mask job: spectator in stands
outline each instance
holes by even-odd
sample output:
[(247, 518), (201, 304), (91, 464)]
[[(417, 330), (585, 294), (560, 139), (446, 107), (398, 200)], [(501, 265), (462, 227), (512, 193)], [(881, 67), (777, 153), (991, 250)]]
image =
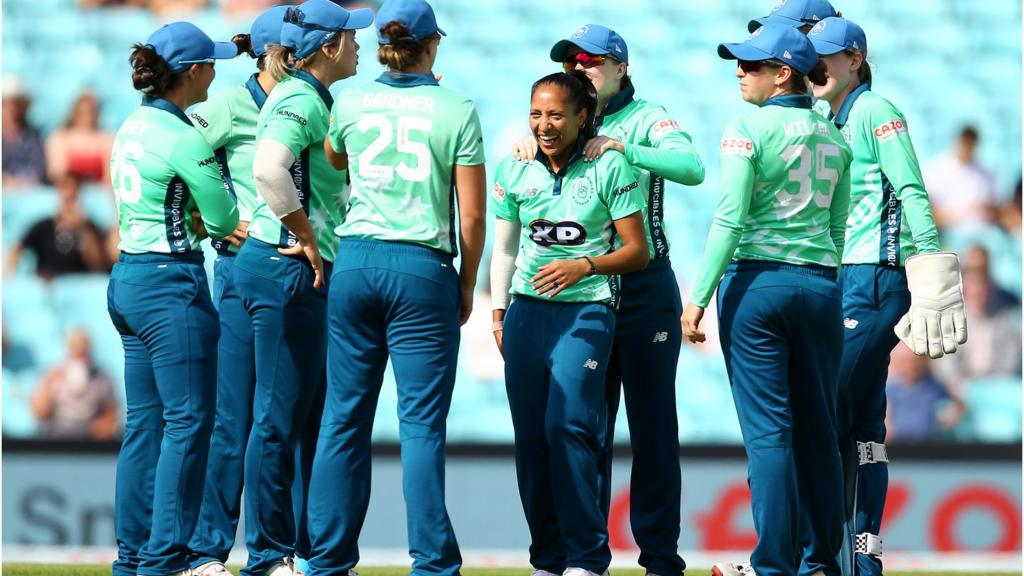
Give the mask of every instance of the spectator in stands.
[(995, 180), (991, 173), (976, 162), (975, 152), (979, 139), (979, 132), (972, 126), (966, 126), (961, 130), (953, 147), (949, 152), (931, 161), (924, 169), (924, 178), (931, 202), (936, 223), (940, 228), (977, 226), (993, 222), (995, 217)]
[(1022, 180), (1018, 179), (1012, 198), (1000, 207), (999, 222), (1002, 228), (1019, 242), (1021, 233), (1022, 213)]
[(1014, 296), (996, 286), (992, 280), (988, 253), (982, 246), (972, 246), (966, 253), (962, 268), (965, 308), (968, 321), (969, 343), (956, 353), (935, 361), (936, 371), (949, 381), (957, 385), (973, 377), (988, 376), (1019, 376), (1021, 372), (1021, 309)]
[(8, 77), (3, 80), (2, 93), (2, 110), (3, 114), (2, 133), (2, 184), (5, 189), (38, 186), (44, 182), (46, 176), (44, 150), (39, 131), (28, 124), (27, 114), (31, 101), (18, 79), (14, 77)]
[(72, 329), (67, 335), (68, 358), (47, 372), (33, 395), (32, 409), (40, 424), (42, 435), (47, 438), (109, 440), (114, 438), (118, 428), (118, 403), (114, 393), (112, 378), (96, 366), (91, 357), (91, 342), (87, 333), (80, 329)]
[(14, 247), (7, 263), (7, 273), (14, 273), (25, 250), (31, 250), (36, 258), (36, 273), (43, 279), (48, 281), (59, 275), (107, 271), (111, 268), (103, 244), (103, 235), (95, 224), (89, 220), (78, 203), (79, 183), (75, 176), (65, 175), (55, 186), (61, 202), (57, 214), (34, 224), (19, 244)]
[(188, 13), (203, 10), (207, 5), (207, 0), (147, 0), (146, 5), (148, 9), (158, 15), (179, 14)]
[(131, 7), (144, 8), (147, 4), (147, 0), (79, 0), (79, 5), (83, 8), (119, 7)]
[(109, 183), (109, 172), (110, 156), (113, 138), (111, 133), (99, 129), (99, 101), (92, 92), (84, 91), (77, 98), (63, 127), (55, 131), (47, 138), (46, 147), (47, 173), (51, 182), (58, 182), (68, 175), (74, 176), (84, 183), (88, 182)]
[[(965, 409), (964, 403), (947, 389), (930, 371), (930, 360), (925, 356), (917, 356), (901, 342), (892, 352), (886, 391), (888, 405), (886, 421), (887, 434), (885, 443), (922, 441), (936, 439), (943, 431), (951, 429), (963, 416)], [(956, 357), (969, 347), (965, 346), (956, 354), (948, 357)]]

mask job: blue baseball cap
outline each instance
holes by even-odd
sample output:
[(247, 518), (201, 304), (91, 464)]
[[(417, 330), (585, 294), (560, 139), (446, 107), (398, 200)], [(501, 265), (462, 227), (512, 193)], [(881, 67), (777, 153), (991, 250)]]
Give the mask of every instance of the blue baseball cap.
[(751, 20), (748, 24), (748, 31), (752, 32), (763, 25), (770, 23), (783, 24), (798, 28), (807, 25), (814, 25), (819, 21), (828, 17), (836, 17), (838, 13), (828, 0), (780, 0), (768, 16)]
[(724, 59), (736, 59), (746, 61), (761, 61), (773, 59), (783, 62), (804, 75), (809, 74), (819, 59), (814, 47), (805, 35), (795, 28), (787, 25), (769, 23), (755, 30), (747, 40), (741, 43), (724, 43), (718, 45), (718, 55)]
[(154, 49), (158, 55), (168, 63), (172, 72), (176, 74), (186, 71), (192, 64), (211, 62), (215, 59), (228, 59), (236, 57), (239, 49), (231, 42), (215, 42), (195, 25), (187, 22), (180, 21), (167, 24), (151, 34), (145, 43)]
[(564, 62), (570, 46), (574, 45), (586, 53), (594, 55), (608, 55), (624, 63), (628, 63), (628, 48), (624, 40), (613, 30), (599, 24), (587, 24), (577, 29), (570, 38), (559, 41), (552, 48), (550, 52), (550, 59), (556, 62)]
[(280, 36), (281, 45), (295, 50), (295, 59), (303, 59), (314, 53), (341, 31), (362, 29), (370, 26), (373, 21), (373, 11), (368, 9), (347, 10), (329, 0), (308, 0), (301, 5), (289, 7), (286, 10)]
[(848, 49), (861, 52), (866, 55), (867, 51), (866, 35), (860, 26), (849, 20), (837, 17), (831, 17), (818, 22), (808, 33), (808, 38), (819, 55), (831, 55)]
[(418, 41), (422, 41), (432, 36), (436, 33), (446, 37), (445, 32), (438, 27), (433, 9), (425, 0), (390, 0), (383, 3), (377, 13), (378, 43), (384, 45), (390, 44), (391, 40), (379, 33), (383, 27), (392, 22), (402, 23), (409, 31), (411, 37)]
[(284, 16), (288, 6), (275, 6), (265, 11), (254, 20), (250, 30), (250, 37), (253, 54), (258, 57), (266, 53), (268, 45), (277, 45), (281, 43), (281, 32), (284, 22)]

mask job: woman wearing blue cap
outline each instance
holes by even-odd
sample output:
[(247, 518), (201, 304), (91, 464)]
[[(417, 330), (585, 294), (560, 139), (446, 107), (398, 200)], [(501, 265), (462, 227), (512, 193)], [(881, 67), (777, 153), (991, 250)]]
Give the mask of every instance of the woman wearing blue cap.
[(764, 25), (769, 24), (783, 25), (793, 27), (806, 34), (812, 27), (824, 18), (842, 16), (835, 9), (828, 0), (784, 0), (776, 3), (769, 15), (751, 20), (748, 24), (748, 31), (752, 32)]
[(248, 576), (287, 576), (295, 573), (292, 563), (297, 543), (295, 506), (302, 517), (304, 504), (295, 502), (291, 492), (296, 476), (296, 447), (311, 419), (317, 419), (314, 404), (322, 391), (325, 369), (327, 293), (324, 272), (335, 258), (336, 242), (331, 232), (343, 216), (345, 174), (334, 169), (325, 158), (323, 145), (333, 99), (328, 89), (333, 83), (356, 73), (357, 49), (354, 31), (372, 24), (371, 10), (348, 11), (327, 0), (311, 0), (286, 10), (279, 45), (268, 47), (264, 67), (278, 82), (259, 111), (252, 176), (259, 194), (245, 244), (235, 258), (233, 283), (252, 321), (255, 357), (255, 390), (253, 400), (253, 423), (245, 453), (244, 483), (248, 563), (242, 573)]
[(811, 109), (806, 83), (824, 84), (824, 69), (808, 39), (794, 27), (768, 23), (741, 44), (719, 44), (720, 57), (739, 60), (736, 72), (743, 99), (759, 107), (731, 121), (721, 142), (722, 191), (691, 300), (682, 316), (683, 333), (692, 343), (706, 340), (699, 323), (713, 294), (718, 289), (719, 333), (748, 459), (748, 475), (757, 540), (749, 566), (715, 565), (713, 575), (796, 575), (802, 551), (801, 524), (806, 523), (808, 574), (839, 576), (837, 556), (843, 541), (842, 482), (835, 427), (835, 401), (842, 344), (841, 297), (836, 274), (843, 252), (850, 185), (850, 152), (837, 128)]
[[(703, 182), (705, 169), (690, 138), (663, 107), (635, 97), (635, 88), (628, 74), (629, 53), (627, 44), (614, 30), (592, 23), (577, 29), (570, 38), (555, 43), (549, 56), (568, 70), (582, 70), (597, 88), (597, 136), (585, 144), (584, 158), (590, 162), (610, 150), (618, 151), (639, 173), (640, 188), (647, 201), (643, 214), (651, 263), (643, 270), (621, 276), (621, 300), (616, 315), (615, 342), (607, 374), (608, 434), (610, 448), (621, 394), (625, 395), (633, 456), (630, 485), (630, 525), (640, 552), (639, 563), (651, 573), (661, 576), (679, 575), (686, 567), (677, 550), (680, 528), (681, 483), (676, 405), (676, 372), (682, 336), (678, 320), (683, 308), (671, 263), (664, 219), (665, 180), (693, 187)], [(602, 465), (602, 496), (606, 515), (610, 504), (611, 449)], [(536, 139), (527, 139), (514, 146), (514, 156), (532, 161), (537, 151)]]
[(858, 574), (873, 576), (882, 574), (880, 529), (888, 482), (888, 460), (885, 448), (886, 379), (890, 353), (900, 338), (919, 355), (927, 354), (934, 358), (953, 352), (968, 339), (957, 254), (940, 251), (939, 239), (905, 117), (891, 102), (871, 90), (871, 71), (866, 59), (867, 49), (865, 31), (851, 20), (827, 17), (810, 30), (808, 37), (827, 68), (827, 83), (813, 88), (816, 97), (829, 103), (831, 119), (852, 147), (851, 207), (841, 274), (845, 336), (840, 378), (838, 410), (838, 429), (847, 489), (847, 521), (852, 523), (855, 558)]
[(158, 576), (190, 574), (188, 544), (199, 515), (216, 392), (216, 348), (218, 324), (209, 290), (192, 211), (201, 210), (203, 226), (210, 236), (238, 243), (234, 235), (239, 213), (223, 183), (212, 150), (182, 110), (206, 99), (214, 74), (213, 61), (237, 56), (237, 48), (229, 43), (216, 43), (191, 23), (175, 22), (156, 30), (144, 44), (135, 44), (130, 57), (133, 86), (144, 94), (142, 106), (128, 117), (116, 134), (111, 159), (111, 177), (117, 203), (121, 257), (112, 272), (108, 290), (108, 311), (124, 345), (127, 412), (124, 437), (118, 461), (115, 494), (115, 522), (119, 553), (112, 570), (116, 576)]
[[(438, 84), (433, 69), (442, 35), (431, 6), (422, 0), (388, 0), (377, 13), (378, 60), (388, 68), (378, 79), (342, 95), (334, 105), (326, 152), (339, 168), (347, 165), (352, 185), (345, 221), (333, 231), (341, 238), (329, 295), (328, 389), (310, 488), (309, 529), (313, 544), (312, 571), (317, 574), (348, 574), (358, 561), (357, 543), (369, 502), (371, 467), (371, 436), (376, 406), (388, 357), (393, 364), (399, 401), (399, 424), (409, 547), (415, 574), (458, 575), (462, 559), (445, 506), (444, 453), (447, 420), (455, 379), (461, 325), (470, 317), (479, 262), (484, 245), (485, 175), (481, 127), (472, 101)], [(462, 256), (458, 273), (452, 259)]]
[[(233, 269), (238, 247), (224, 241), (213, 241), (213, 246), (218, 252), (214, 270), (214, 300), (220, 320), (220, 336), (217, 347), (218, 366), (217, 407), (208, 460), (204, 498), (199, 521), (190, 543), (195, 556), (191, 563), (197, 576), (214, 576), (228, 573), (224, 565), (234, 543), (242, 494), (245, 448), (251, 428), (255, 365), (252, 322), (233, 283)], [(222, 90), (194, 108), (188, 116), (213, 149), (226, 184), (239, 209), (240, 229), (244, 230), (251, 219), (257, 198), (252, 172), (257, 122), (260, 110), (277, 81), (265, 68), (265, 56), (268, 45), (278, 45), (286, 7), (274, 7), (262, 13), (252, 24), (250, 34), (238, 34), (233, 40), (240, 52), (256, 59), (257, 71), (245, 83)]]

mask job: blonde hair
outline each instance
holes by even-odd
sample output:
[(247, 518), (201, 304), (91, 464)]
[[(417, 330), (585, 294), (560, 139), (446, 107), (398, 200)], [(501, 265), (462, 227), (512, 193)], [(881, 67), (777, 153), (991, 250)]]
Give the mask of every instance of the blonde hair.
[(288, 48), (280, 45), (270, 45), (265, 55), (265, 69), (275, 80), (279, 82), (288, 76), (290, 71), (294, 69), (293, 49)]

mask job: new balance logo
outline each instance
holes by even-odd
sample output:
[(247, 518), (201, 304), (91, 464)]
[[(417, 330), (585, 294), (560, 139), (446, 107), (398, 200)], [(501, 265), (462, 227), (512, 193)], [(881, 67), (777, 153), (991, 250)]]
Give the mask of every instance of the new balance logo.
[(855, 320), (851, 318), (844, 318), (843, 322), (844, 326), (848, 329), (855, 329), (859, 325), (859, 321)]
[(598, 362), (592, 359), (588, 359), (583, 365), (583, 367), (584, 367), (591, 370), (596, 370), (598, 366)]
[(652, 343), (666, 342), (668, 337), (668, 332), (656, 332), (653, 339)]

